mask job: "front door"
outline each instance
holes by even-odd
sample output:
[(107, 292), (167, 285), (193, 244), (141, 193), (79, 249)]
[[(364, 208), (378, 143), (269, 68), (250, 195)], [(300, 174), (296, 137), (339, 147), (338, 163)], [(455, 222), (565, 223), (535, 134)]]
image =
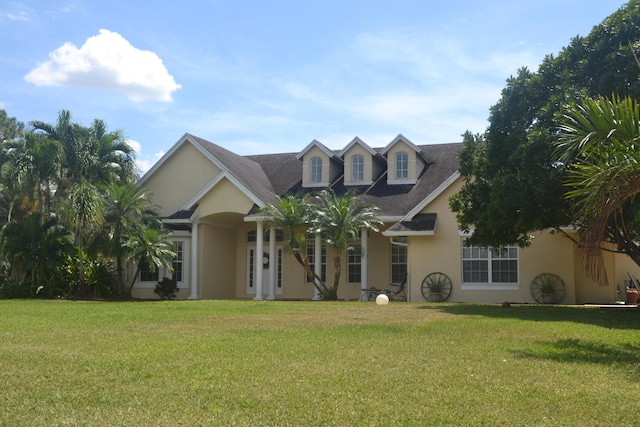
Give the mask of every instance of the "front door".
[(269, 293), (269, 275), (271, 267), (275, 268), (276, 276), (276, 294), (282, 294), (282, 257), (283, 251), (281, 246), (276, 247), (276, 259), (272, 261), (269, 256), (268, 251), (264, 251), (262, 256), (258, 258), (256, 256), (256, 250), (255, 246), (250, 246), (247, 248), (246, 277), (246, 293), (256, 295), (255, 282), (256, 262), (261, 262), (263, 266), (262, 275), (262, 286), (263, 294), (266, 295)]

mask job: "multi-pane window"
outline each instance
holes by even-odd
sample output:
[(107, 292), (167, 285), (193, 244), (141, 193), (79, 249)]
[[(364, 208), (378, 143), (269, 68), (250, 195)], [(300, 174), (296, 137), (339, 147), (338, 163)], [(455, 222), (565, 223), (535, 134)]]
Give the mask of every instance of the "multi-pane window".
[(498, 251), (490, 248), (472, 246), (468, 246), (463, 242), (462, 256), (463, 272), (463, 283), (518, 283), (518, 253), (517, 246), (513, 245), (509, 245)]
[(157, 282), (159, 279), (159, 273), (157, 268), (151, 266), (147, 261), (142, 261), (140, 264), (140, 273), (139, 280), (142, 282)]
[(396, 165), (396, 179), (408, 179), (408, 154), (405, 152), (400, 152), (395, 155)]
[(348, 258), (347, 262), (348, 274), (347, 272), (348, 283), (361, 283), (361, 244), (352, 244), (353, 250), (348, 251)]
[(351, 160), (352, 172), (352, 181), (357, 182), (364, 181), (364, 157), (361, 155), (354, 155)]
[(405, 275), (407, 272), (407, 246), (393, 245), (391, 247), (391, 283), (401, 283), (404, 279)]
[(173, 271), (172, 275), (173, 279), (179, 282), (183, 281), (183, 273), (184, 259), (183, 246), (183, 242), (174, 242), (174, 248), (176, 256), (174, 258), (172, 263)]
[(318, 157), (314, 157), (310, 159), (310, 183), (322, 183), (322, 159)]
[[(250, 230), (247, 234), (247, 241), (250, 242), (256, 242), (257, 231), (255, 230)], [(282, 230), (280, 229), (276, 229), (276, 241), (281, 242), (279, 241), (283, 241), (284, 235)], [(271, 230), (268, 229), (264, 230), (263, 242), (269, 242), (270, 240), (270, 231)]]
[[(315, 244), (313, 236), (308, 236), (307, 241), (306, 254), (309, 261), (311, 270), (315, 272), (315, 265), (316, 261), (315, 252)], [(327, 258), (326, 245), (323, 244), (321, 247), (321, 254), (320, 258), (321, 266), (321, 273), (320, 275), (322, 282), (326, 282), (326, 276)], [(311, 283), (312, 281), (305, 272), (305, 279), (307, 283)]]

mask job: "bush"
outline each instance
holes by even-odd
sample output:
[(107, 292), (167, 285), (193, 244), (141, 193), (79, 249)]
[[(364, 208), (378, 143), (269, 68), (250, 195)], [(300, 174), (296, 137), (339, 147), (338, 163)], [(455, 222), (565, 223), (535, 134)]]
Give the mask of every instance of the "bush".
[(155, 287), (154, 293), (158, 294), (162, 300), (175, 299), (177, 295), (176, 295), (179, 290), (177, 286), (177, 281), (166, 277), (163, 277), (162, 281), (157, 282), (156, 289)]
[(30, 298), (34, 297), (35, 293), (33, 291), (31, 282), (25, 281), (23, 282), (14, 277), (5, 277), (0, 284), (0, 299)]

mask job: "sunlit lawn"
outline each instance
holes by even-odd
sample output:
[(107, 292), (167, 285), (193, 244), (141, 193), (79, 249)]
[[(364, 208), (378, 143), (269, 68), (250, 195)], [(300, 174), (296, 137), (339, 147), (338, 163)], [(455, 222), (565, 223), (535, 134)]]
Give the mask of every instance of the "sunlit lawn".
[(116, 426), (271, 425), (380, 425), (440, 425), (533, 426), (638, 425), (640, 409), (640, 313), (608, 312), (582, 307), (520, 306), (504, 309), (499, 306), (403, 303), (378, 306), (372, 302), (282, 302), (228, 301), (138, 302), (124, 303), (0, 300), (0, 426), (102, 425)]

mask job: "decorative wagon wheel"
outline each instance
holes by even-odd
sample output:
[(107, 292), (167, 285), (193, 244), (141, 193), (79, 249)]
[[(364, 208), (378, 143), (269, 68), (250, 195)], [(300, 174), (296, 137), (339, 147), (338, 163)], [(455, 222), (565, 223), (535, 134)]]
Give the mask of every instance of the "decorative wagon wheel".
[(543, 304), (557, 304), (563, 299), (565, 290), (565, 285), (563, 280), (557, 275), (550, 273), (541, 273), (533, 279), (530, 285), (530, 291), (533, 298), (536, 302)]
[(450, 278), (445, 273), (435, 272), (426, 276), (422, 282), (421, 289), (422, 294), (425, 300), (432, 302), (442, 302), (448, 299), (452, 290), (452, 283)]

